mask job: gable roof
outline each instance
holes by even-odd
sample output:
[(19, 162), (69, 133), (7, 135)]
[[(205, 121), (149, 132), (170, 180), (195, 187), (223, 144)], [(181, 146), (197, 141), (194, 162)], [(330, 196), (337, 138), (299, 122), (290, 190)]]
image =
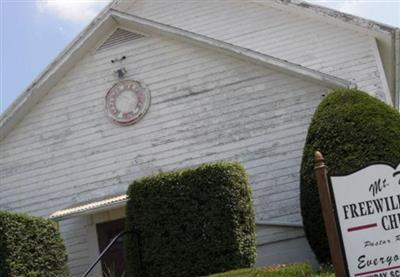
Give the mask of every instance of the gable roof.
[(256, 3), (294, 13), (299, 15), (317, 19), (324, 22), (365, 34), (376, 39), (377, 48), (383, 67), (391, 92), (391, 96), (395, 107), (400, 108), (400, 28), (399, 28), (364, 18), (325, 7), (300, 0), (248, 0)]
[(329, 88), (340, 87), (355, 87), (355, 85), (348, 81), (280, 59), (248, 49), (174, 27), (111, 9), (115, 3), (111, 3), (99, 16), (94, 19), (90, 25), (79, 34), (75, 40), (70, 43), (67, 47), (12, 104), (0, 117), (0, 140), (4, 138), (14, 127), (31, 109), (71, 68), (75, 63), (105, 35), (109, 33), (118, 26), (135, 29), (139, 31), (154, 33), (169, 37), (203, 47), (242, 59), (288, 74), (317, 83), (322, 84)]
[[(400, 29), (392, 26), (332, 9), (309, 3), (313, 0), (301, 1), (303, 0), (240, 0), (244, 3), (255, 3), (262, 7), (277, 9), (289, 13), (306, 18), (316, 19), (316, 23), (322, 22), (342, 28), (361, 33), (369, 37), (371, 45), (379, 70), (385, 95), (386, 95), (388, 104), (394, 104), (395, 108), (400, 108)], [(138, 0), (122, 1), (124, 0), (114, 0), (113, 8), (121, 11), (130, 10), (135, 13), (135, 5)], [(181, 3), (179, 0), (167, 0), (172, 5)]]

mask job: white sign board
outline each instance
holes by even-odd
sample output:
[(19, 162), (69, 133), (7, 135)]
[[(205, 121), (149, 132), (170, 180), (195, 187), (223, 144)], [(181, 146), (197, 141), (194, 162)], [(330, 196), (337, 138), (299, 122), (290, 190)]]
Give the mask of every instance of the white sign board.
[(395, 168), (386, 164), (375, 164), (364, 168), (352, 174), (345, 176), (331, 176), (331, 183), (336, 209), (335, 209), (344, 249), (349, 276), (354, 277), (400, 277), (400, 164)]

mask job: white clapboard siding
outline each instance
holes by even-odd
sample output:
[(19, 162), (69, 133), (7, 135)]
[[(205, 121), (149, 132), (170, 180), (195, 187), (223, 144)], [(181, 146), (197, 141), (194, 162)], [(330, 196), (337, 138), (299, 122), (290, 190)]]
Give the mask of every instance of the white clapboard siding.
[[(368, 35), (363, 34), (328, 23), (278, 9), (267, 4), (257, 3), (247, 0), (243, 1), (223, 0), (207, 0), (201, 1), (189, 0), (185, 1), (175, 0), (162, 1), (156, 0), (138, 0), (128, 5), (122, 1), (120, 5), (121, 10), (138, 16), (143, 17), (231, 43), (309, 67), (357, 83), (359, 88), (384, 100), (385, 96), (382, 83), (384, 79), (379, 73), (376, 59)], [(366, 65), (360, 69), (356, 64)], [(118, 5), (114, 8), (119, 9)]]
[(300, 260), (304, 261), (308, 261), (317, 271), (321, 267), (316, 262), (314, 253), (311, 250), (308, 243), (304, 237), (298, 237), (290, 239), (285, 239), (272, 243), (265, 244), (257, 247), (257, 257), (256, 266), (261, 266), (281, 264), (295, 263)]
[[(126, 192), (129, 182), (143, 176), (219, 160), (241, 161), (246, 168), (253, 189), (257, 220), (271, 220), (301, 223), (299, 199), (299, 168), (307, 129), (315, 108), (327, 92), (325, 87), (209, 50), (153, 35), (133, 41), (131, 45), (104, 49), (99, 52), (91, 51), (46, 95), (8, 136), (0, 142), (2, 154), (0, 165), (0, 208), (43, 216), (76, 203)], [(117, 126), (108, 119), (104, 111), (104, 97), (107, 91), (117, 80), (113, 73), (117, 68), (110, 60), (124, 55), (128, 58), (123, 63), (128, 72), (127, 78), (143, 81), (149, 88), (152, 96), (152, 103), (148, 112), (136, 125), (125, 127)], [(88, 265), (90, 257), (88, 242), (88, 217), (80, 217), (61, 222), (60, 227), (68, 248), (70, 269), (76, 277), (82, 274)], [(264, 244), (303, 236), (302, 229), (277, 227), (258, 233), (258, 243)]]
[(84, 272), (92, 261), (89, 260), (89, 254), (87, 242), (87, 236), (88, 236), (86, 227), (88, 223), (86, 217), (79, 217), (60, 222), (60, 228), (62, 231), (62, 236), (65, 242), (68, 254), (68, 264), (70, 271), (75, 275), (73, 276), (78, 276)]

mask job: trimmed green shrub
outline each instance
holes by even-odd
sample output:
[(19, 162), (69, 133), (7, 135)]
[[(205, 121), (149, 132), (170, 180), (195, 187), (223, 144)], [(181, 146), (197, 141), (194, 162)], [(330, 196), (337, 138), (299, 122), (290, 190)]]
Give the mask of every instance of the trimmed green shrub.
[(319, 197), (314, 172), (314, 152), (319, 149), (324, 156), (331, 175), (345, 175), (366, 165), (373, 161), (384, 161), (394, 164), (400, 163), (400, 116), (399, 112), (380, 101), (360, 91), (348, 89), (340, 89), (329, 94), (320, 104), (314, 116), (308, 131), (301, 168), (301, 208), (306, 236), (318, 260), (322, 263), (330, 263), (330, 257), (329, 248), (321, 211)]
[[(252, 202), (251, 191), (245, 171), (239, 163), (216, 163), (193, 168), (144, 178), (133, 182), (128, 189), (128, 197), (126, 227), (127, 231), (140, 230), (140, 245), (138, 245), (137, 235), (131, 234), (126, 236), (125, 243), (128, 265), (134, 276), (175, 276), (202, 276), (217, 272), (252, 266), (255, 261), (256, 250), (255, 241), (255, 217)], [(138, 249), (141, 249), (141, 264)]]
[(33, 217), (21, 214), (0, 211), (0, 277), (37, 277), (41, 276), (56, 277), (70, 276), (66, 264), (67, 259), (66, 250), (55, 223), (45, 219)]

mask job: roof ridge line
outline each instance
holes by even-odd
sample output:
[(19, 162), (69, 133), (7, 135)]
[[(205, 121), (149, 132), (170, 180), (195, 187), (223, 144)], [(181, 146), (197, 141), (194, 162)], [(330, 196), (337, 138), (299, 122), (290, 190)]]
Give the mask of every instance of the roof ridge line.
[[(0, 131), (1, 131), (3, 125), (6, 120), (13, 114), (15, 110), (19, 109), (20, 104), (25, 101), (28, 96), (29, 98), (29, 92), (37, 86), (42, 80), (56, 65), (58, 63), (63, 59), (72, 48), (78, 44), (100, 23), (107, 17), (107, 14), (111, 9), (119, 0), (113, 0), (105, 7), (101, 11), (95, 18), (66, 45), (59, 53), (29, 84), (17, 97), (0, 115)], [(0, 142), (4, 134), (0, 132)]]
[(331, 18), (333, 20), (339, 20), (343, 22), (369, 31), (373, 31), (378, 32), (384, 34), (393, 34), (398, 27), (387, 24), (360, 16), (355, 15), (345, 12), (324, 6), (312, 3), (302, 0), (249, 0), (255, 3), (271, 6), (272, 5), (276, 6), (287, 7), (308, 12), (313, 12), (315, 15), (325, 17)]

